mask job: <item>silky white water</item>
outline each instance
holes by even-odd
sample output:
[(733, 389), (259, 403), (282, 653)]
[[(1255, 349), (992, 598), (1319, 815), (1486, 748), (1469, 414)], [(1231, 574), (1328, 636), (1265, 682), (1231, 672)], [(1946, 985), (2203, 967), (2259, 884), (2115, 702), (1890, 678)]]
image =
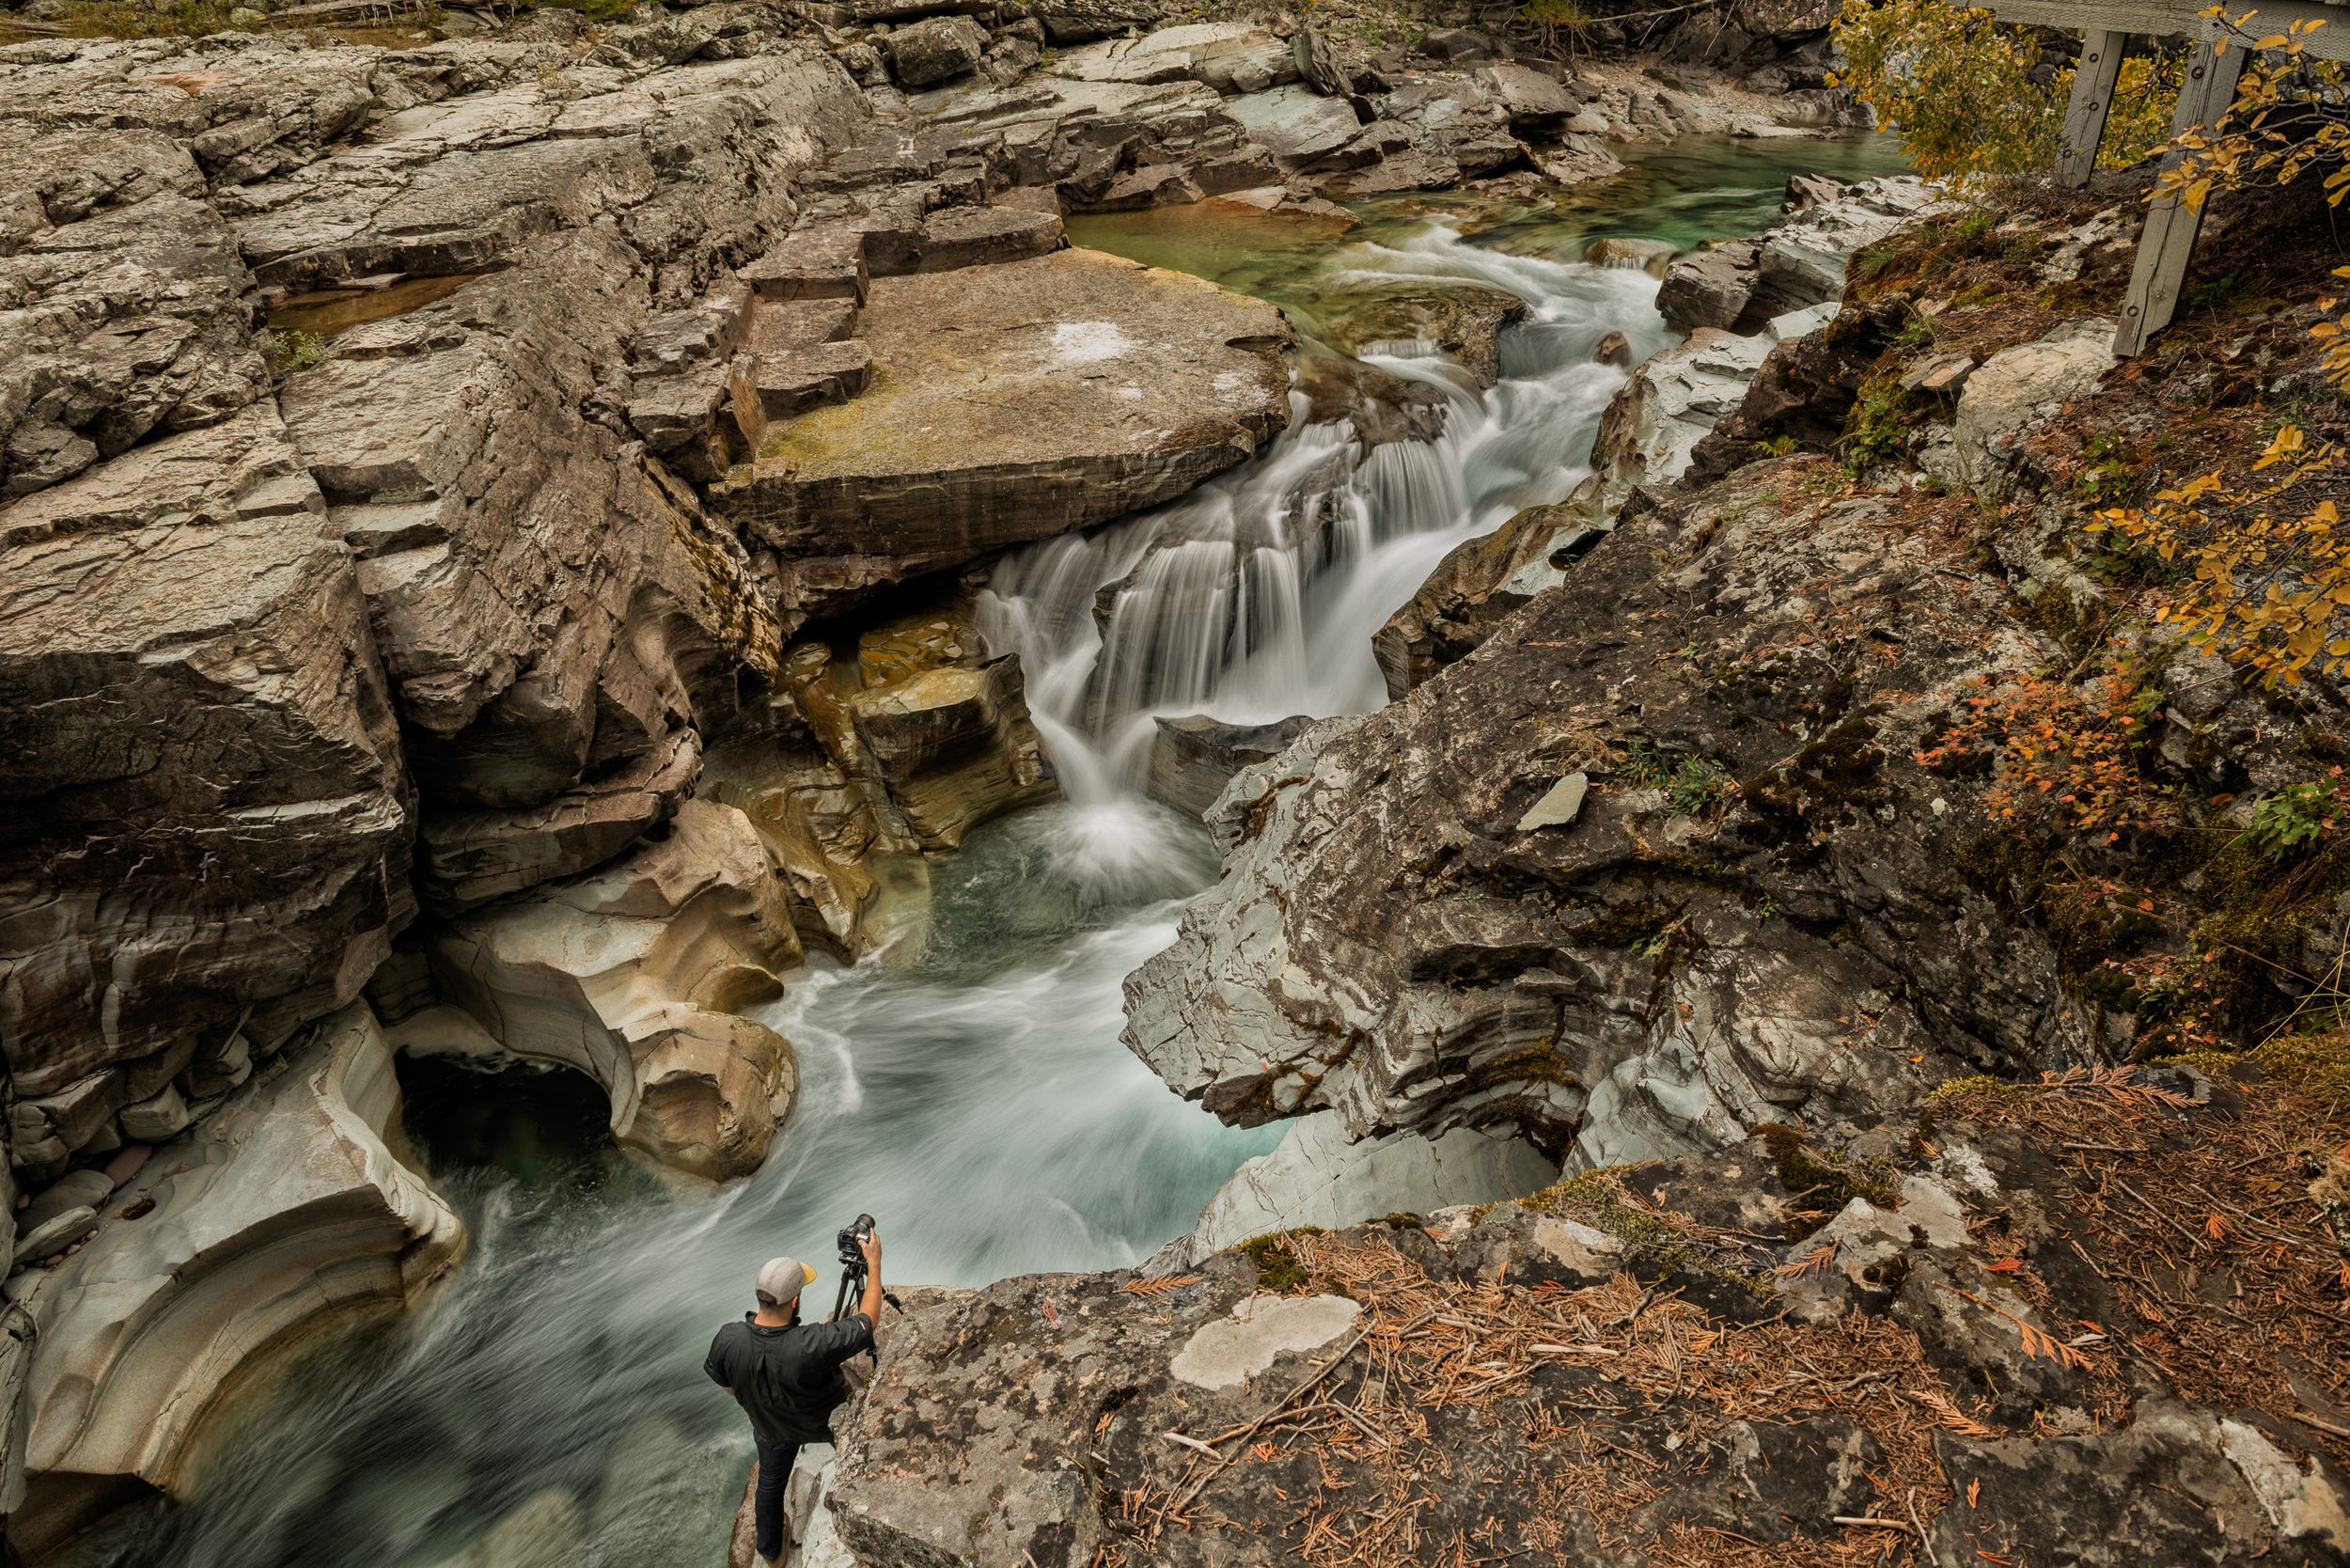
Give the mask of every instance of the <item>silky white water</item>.
[[(1785, 173), (1814, 167), (1858, 177), (1891, 165), (1858, 142), (1668, 151), (1618, 181), (1533, 216), (1495, 207), (1474, 223), (1375, 212), (1359, 235), (1210, 258), (1163, 255), (1167, 233), (1194, 234), (1181, 212), (1075, 221), (1077, 239), (1277, 297), (1306, 328), (1351, 298), (1467, 281), (1519, 292), (1535, 315), (1503, 338), (1503, 382), (1480, 396), (1418, 344), (1387, 344), (1372, 362), (1441, 389), (1450, 413), (1442, 441), (1363, 452), (1339, 427), (1292, 428), (1258, 456), (1171, 507), (1015, 553), (996, 570), (986, 613), (990, 640), (1023, 653), (1029, 696), (1070, 798), (983, 828), (933, 870), (934, 920), (889, 961), (802, 973), (763, 1017), (796, 1044), (800, 1097), (768, 1168), (713, 1200), (673, 1199), (609, 1148), (602, 1093), (569, 1073), (485, 1078), (428, 1061), (401, 1064), (416, 1150), (472, 1231), (463, 1266), (415, 1315), (322, 1330), (315, 1347), (239, 1401), (187, 1502), (132, 1512), (69, 1550), (79, 1568), (436, 1568), (500, 1525), (576, 1544), (566, 1568), (715, 1568), (751, 1458), (746, 1423), (699, 1370), (712, 1332), (748, 1307), (748, 1280), (767, 1256), (791, 1252), (825, 1269), (810, 1300), (831, 1306), (833, 1231), (863, 1209), (880, 1217), (887, 1280), (975, 1285), (1013, 1274), (1131, 1264), (1183, 1230), (1236, 1164), (1277, 1141), (1279, 1127), (1237, 1133), (1174, 1097), (1120, 1044), (1121, 979), (1171, 939), (1183, 902), (1217, 875), (1201, 829), (1136, 796), (1132, 775), (1155, 714), (1206, 713), (1239, 721), (1360, 711), (1385, 699), (1368, 639), (1452, 545), (1573, 486), (1620, 373), (1588, 363), (1590, 347), (1612, 327), (1644, 355), (1667, 341), (1645, 274), (1575, 264), (1585, 241), (1607, 232), (1690, 242), (1765, 227)], [(1131, 576), (1102, 636), (1097, 593)]]
[[(1513, 292), (1531, 307), (1528, 321), (1504, 330), (1501, 381), (1482, 393), (1459, 367), (1422, 342), (1379, 344), (1364, 362), (1440, 393), (1447, 415), (1440, 439), (1364, 447), (1347, 423), (1307, 425), (1307, 398), (1292, 393), (1292, 424), (1255, 459), (1155, 510), (1012, 552), (995, 571), (979, 604), (979, 628), (993, 649), (1021, 653), (1031, 706), (1073, 800), (1102, 804), (1135, 791), (1158, 716), (1203, 713), (1238, 725), (1367, 711), (1387, 699), (1370, 639), (1457, 543), (1490, 531), (1525, 507), (1560, 501), (1583, 476), (1600, 418), (1625, 372), (1593, 362), (1593, 349), (1608, 332), (1622, 332), (1637, 358), (1666, 347), (1671, 337), (1653, 307), (1658, 282), (1644, 272), (1502, 253), (1466, 242), (1454, 225), (1433, 220), (1409, 236), (1346, 246), (1323, 274), (1330, 291), (1384, 294), (1470, 285)], [(1106, 630), (1095, 614), (1104, 590), (1112, 590)]]

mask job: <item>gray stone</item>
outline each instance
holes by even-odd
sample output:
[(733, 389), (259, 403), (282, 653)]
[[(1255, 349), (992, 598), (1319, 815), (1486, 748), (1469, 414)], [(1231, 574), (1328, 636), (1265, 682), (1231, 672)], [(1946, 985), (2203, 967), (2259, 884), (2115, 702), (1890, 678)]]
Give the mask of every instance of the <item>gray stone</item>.
[(912, 271), (932, 273), (1015, 261), (1047, 254), (1063, 244), (1063, 226), (1058, 214), (999, 207), (949, 207), (924, 219), (919, 261)]
[(119, 1115), (119, 1123), (125, 1136), (140, 1141), (157, 1142), (166, 1139), (185, 1127), (191, 1119), (187, 1105), (175, 1086), (167, 1084), (156, 1094), (145, 1100), (124, 1106)]
[(1171, 13), (1169, 0), (1030, 0), (1028, 13), (1042, 25), (1055, 44), (1080, 42), (1124, 32), (1136, 27), (1147, 29)]
[(2114, 328), (2111, 320), (2092, 317), (2067, 321), (2040, 340), (2001, 350), (1968, 375), (1956, 410), (1955, 433), (1960, 464), (1981, 483), (1996, 483), (1997, 472), (2012, 459), (2014, 439), (2048, 407), (2089, 395), (2117, 363), (2110, 347)]
[(1234, 1308), (1229, 1318), (1209, 1323), (1195, 1332), (1171, 1360), (1167, 1369), (1175, 1379), (1199, 1388), (1214, 1390), (1238, 1386), (1267, 1371), (1281, 1353), (1312, 1351), (1346, 1335), (1361, 1312), (1360, 1304), (1340, 1295), (1301, 1296), (1252, 1295)]
[(1527, 833), (1543, 827), (1573, 823), (1589, 791), (1588, 776), (1582, 772), (1568, 774), (1539, 800), (1516, 824), (1515, 832)]
[(897, 79), (909, 86), (928, 86), (973, 70), (987, 52), (988, 39), (984, 28), (964, 16), (935, 16), (917, 24), (894, 29), (882, 43)]
[(769, 418), (780, 419), (793, 416), (820, 403), (845, 401), (859, 395), (866, 387), (872, 367), (871, 350), (859, 341), (818, 344), (787, 352), (752, 354), (748, 376)]
[(1355, 138), (1363, 127), (1346, 99), (1322, 96), (1306, 87), (1292, 86), (1242, 95), (1230, 101), (1226, 109), (1283, 168), (1294, 168), (1337, 151)]
[(1718, 243), (1707, 250), (1683, 259), (1672, 265), (1657, 296), (1657, 308), (1668, 320), (1688, 326), (1730, 330), (1740, 321), (1754, 286), (1756, 269), (1762, 246), (1760, 241), (1741, 240)]
[(1645, 270), (1661, 278), (1666, 275), (1669, 264), (1679, 248), (1668, 243), (1620, 237), (1606, 237), (1587, 247), (1583, 259), (1590, 265)]
[(1233, 726), (1201, 714), (1176, 718), (1159, 718), (1144, 789), (1155, 800), (1191, 815), (1203, 817), (1232, 775), (1244, 766), (1265, 760), (1284, 749), (1313, 721), (1303, 714), (1267, 725)]
[(1433, 1140), (1407, 1134), (1349, 1142), (1336, 1116), (1325, 1112), (1298, 1119), (1273, 1152), (1246, 1161), (1205, 1205), (1193, 1231), (1152, 1259), (1151, 1272), (1176, 1272), (1254, 1237), (1311, 1225), (1333, 1231), (1402, 1213), (1423, 1215), (1455, 1204), (1485, 1204), (1525, 1196), (1558, 1180), (1558, 1168), (1518, 1138), (1459, 1128)]
[(870, 277), (862, 232), (841, 227), (822, 226), (795, 232), (761, 259), (739, 270), (738, 277), (753, 286), (761, 301), (850, 300), (860, 308), (867, 301)]
[(1420, 51), (1432, 56), (1459, 63), (1490, 58), (1493, 52), (1491, 41), (1483, 36), (1457, 28), (1439, 28), (1429, 31), (1418, 41)]
[(1580, 112), (1581, 105), (1559, 83), (1537, 71), (1520, 66), (1504, 64), (1480, 68), (1474, 74), (1477, 80), (1492, 93), (1512, 122), (1556, 128)]
[(51, 1220), (76, 1208), (97, 1209), (112, 1194), (115, 1184), (102, 1171), (87, 1168), (70, 1172), (33, 1199), (30, 1203), (15, 1214), (19, 1232), (30, 1235)]
[(858, 310), (854, 299), (831, 299), (784, 303), (760, 302), (753, 307), (744, 347), (755, 353), (781, 353), (853, 337)]
[(45, 1258), (62, 1250), (98, 1227), (98, 1215), (92, 1207), (82, 1206), (70, 1209), (25, 1231), (15, 1243), (12, 1262), (19, 1264)]

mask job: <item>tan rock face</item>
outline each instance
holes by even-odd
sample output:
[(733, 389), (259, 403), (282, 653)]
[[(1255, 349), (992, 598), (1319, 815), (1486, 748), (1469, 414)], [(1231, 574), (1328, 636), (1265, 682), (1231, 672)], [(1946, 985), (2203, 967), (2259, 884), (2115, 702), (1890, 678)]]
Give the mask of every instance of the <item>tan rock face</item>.
[(1027, 710), (1016, 657), (986, 661), (963, 600), (869, 627), (859, 635), (854, 658), (827, 644), (803, 643), (788, 651), (773, 732), (714, 751), (702, 788), (706, 794), (740, 808), (755, 824), (787, 890), (792, 920), (806, 942), (847, 960), (868, 952), (927, 914), (930, 887), (927, 854), (954, 849), (972, 827), (1005, 812), (1057, 798), (1059, 788)]
[(159, 1150), (131, 1181), (100, 1205), (101, 1225), (87, 1246), (41, 1278), (33, 1304), (41, 1325), (27, 1382), (29, 1495), (10, 1522), (15, 1544), (37, 1554), (86, 1521), (89, 1507), (180, 1485), (216, 1397), (265, 1357), (284, 1351), (321, 1310), (408, 1306), (459, 1257), (464, 1229), (431, 1186), (394, 1156), (384, 1137), (400, 1114), (390, 1048), (364, 1003), (336, 1012), (236, 1092), (217, 1115)]
[(1058, 797), (1058, 791), (1027, 709), (1016, 655), (1008, 655), (978, 668), (940, 668), (861, 695), (851, 703), (855, 728), (911, 828), (927, 850), (955, 850), (969, 828), (1011, 809)]
[(1243, 458), (1286, 422), (1287, 377), (1277, 352), (1290, 337), (1277, 310), (1201, 281), (1093, 252), (1073, 250), (990, 268), (873, 280), (858, 333), (874, 356), (868, 388), (854, 401), (815, 410), (773, 432), (754, 462), (712, 489), (712, 507), (785, 557), (787, 608), (811, 614), (848, 608), (881, 587), (967, 561), (991, 549), (1056, 534), (1170, 498)]
[(402, 1049), (496, 1053), (572, 1066), (593, 1076), (611, 1094), (613, 1134), (622, 1147), (666, 1170), (712, 1182), (746, 1174), (760, 1165), (796, 1090), (796, 1067), (786, 1040), (740, 1012), (781, 995), (776, 972), (798, 962), (799, 947), (758, 836), (741, 811), (711, 801), (689, 800), (680, 808), (666, 839), (592, 873), (542, 885), (525, 896), (460, 918), (431, 938), (431, 954), (440, 993), (470, 1018), (451, 1018), (447, 1007), (404, 1022), (397, 1032)]

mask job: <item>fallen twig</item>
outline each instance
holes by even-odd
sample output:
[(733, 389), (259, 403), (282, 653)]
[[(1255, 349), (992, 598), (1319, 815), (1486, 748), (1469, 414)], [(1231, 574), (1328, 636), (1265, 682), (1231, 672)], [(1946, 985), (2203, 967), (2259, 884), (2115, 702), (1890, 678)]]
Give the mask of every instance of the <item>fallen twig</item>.
[(1917, 1501), (1917, 1489), (1913, 1487), (1908, 1491), (1907, 1505), (1919, 1544), (1919, 1549), (1925, 1557), (1930, 1568), (1939, 1568), (1938, 1560), (1927, 1537), (1918, 1512)]
[(1883, 1528), (1909, 1531), (1914, 1528), (1904, 1521), (1872, 1517), (1832, 1516), (1831, 1522), (1839, 1525), (1872, 1528)]

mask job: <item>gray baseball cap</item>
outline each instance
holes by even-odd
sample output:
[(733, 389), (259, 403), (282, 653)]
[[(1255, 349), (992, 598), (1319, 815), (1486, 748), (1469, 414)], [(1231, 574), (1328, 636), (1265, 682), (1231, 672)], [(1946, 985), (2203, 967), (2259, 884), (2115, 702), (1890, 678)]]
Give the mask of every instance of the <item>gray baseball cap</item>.
[(817, 1272), (813, 1267), (790, 1257), (777, 1257), (765, 1263), (758, 1274), (755, 1289), (760, 1300), (778, 1306), (787, 1305), (795, 1300), (805, 1285), (814, 1281)]

